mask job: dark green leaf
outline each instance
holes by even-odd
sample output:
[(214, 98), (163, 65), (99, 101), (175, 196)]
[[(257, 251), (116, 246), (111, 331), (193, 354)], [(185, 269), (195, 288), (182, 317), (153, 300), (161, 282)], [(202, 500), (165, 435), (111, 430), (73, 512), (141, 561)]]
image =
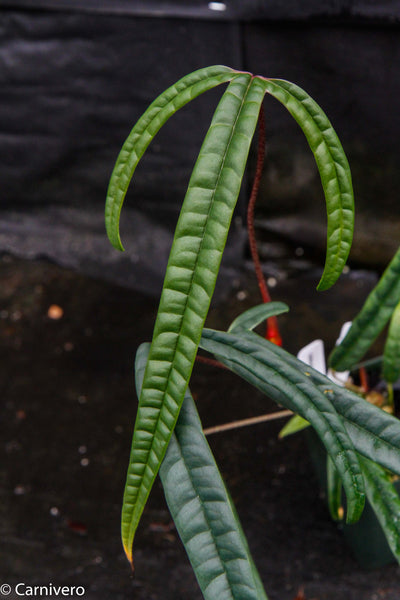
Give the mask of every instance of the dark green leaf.
[(400, 500), (398, 494), (393, 485), (391, 476), (381, 467), (375, 463), (363, 458), (361, 463), (363, 470), (367, 496), (369, 501), (382, 528), (391, 549), (398, 562), (400, 563)]
[[(312, 380), (322, 393), (326, 394), (334, 404), (336, 410), (342, 418), (356, 450), (365, 457), (377, 462), (396, 474), (400, 475), (400, 420), (368, 402), (364, 398), (345, 388), (334, 383), (327, 377), (301, 361), (281, 348), (270, 344), (270, 350), (275, 353), (278, 359), (301, 371), (309, 373)], [(265, 340), (259, 336), (254, 335), (258, 340), (261, 352), (265, 344)]]
[(276, 316), (289, 311), (289, 307), (285, 304), (281, 302), (270, 302), (257, 305), (241, 313), (231, 324), (228, 330), (230, 333), (242, 329), (252, 330), (257, 326), (272, 316)]
[(400, 249), (396, 254), (382, 276), (379, 282), (369, 295), (361, 310), (354, 320), (350, 329), (345, 337), (339, 345), (335, 347), (330, 357), (329, 362), (332, 368), (338, 371), (350, 370), (361, 359), (388, 322), (396, 306), (400, 300)]
[[(206, 600), (268, 600), (250, 553), (246, 539), (211, 451), (203, 433), (201, 423), (189, 390), (187, 390), (178, 421), (160, 469), (160, 475), (168, 505), (179, 534), (183, 542), (201, 589)], [(136, 380), (139, 393), (142, 383), (150, 344), (143, 344), (138, 350), (136, 362)]]
[(400, 302), (394, 310), (391, 319), (387, 339), (385, 344), (383, 360), (383, 376), (386, 381), (390, 383), (396, 382), (400, 377)]
[(342, 506), (342, 483), (338, 472), (330, 456), (327, 454), (327, 494), (329, 511), (333, 520), (337, 521), (341, 521), (343, 517), (342, 514), (343, 507)]
[[(341, 476), (348, 500), (347, 522), (354, 522), (360, 517), (364, 504), (364, 495), (363, 480), (357, 455), (345, 428), (332, 403), (329, 394), (322, 391), (314, 384), (304, 364), (300, 360), (301, 369), (293, 367), (289, 362), (284, 360), (285, 355), (284, 351), (252, 332), (242, 330), (236, 334), (204, 329), (200, 347), (215, 354), (218, 359), (236, 373), (280, 404), (299, 414), (310, 422), (320, 437)], [(277, 353), (277, 348), (282, 353)]]

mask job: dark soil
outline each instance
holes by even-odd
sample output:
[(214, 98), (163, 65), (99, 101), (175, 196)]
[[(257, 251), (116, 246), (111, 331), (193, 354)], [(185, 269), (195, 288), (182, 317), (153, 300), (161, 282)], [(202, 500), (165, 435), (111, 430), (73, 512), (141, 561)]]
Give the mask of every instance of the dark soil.
[[(133, 382), (133, 360), (139, 343), (150, 339), (156, 310), (155, 299), (81, 276), (47, 263), (18, 260), (5, 256), (0, 263), (1, 440), (0, 495), (0, 583), (16, 584), (85, 586), (85, 600), (200, 600), (201, 595), (178, 536), (172, 526), (159, 482), (155, 485), (137, 535), (134, 554), (136, 573), (133, 577), (122, 550), (119, 532), (120, 509), (137, 400)], [(276, 437), (283, 423), (273, 422), (209, 437), (211, 445), (232, 494), (270, 600), (294, 600), (302, 588), (307, 600), (398, 600), (400, 596), (400, 572), (396, 565), (366, 571), (355, 562), (336, 525), (331, 521), (321, 497), (303, 437), (299, 435), (280, 442)], [(314, 291), (316, 280), (312, 273), (279, 284), (273, 291), (274, 298), (286, 301), (295, 309), (281, 319), (284, 343), (292, 352), (321, 334), (332, 344), (339, 331), (340, 322), (351, 318), (376, 278), (366, 273), (349, 273), (332, 291), (319, 295)], [(276, 409), (270, 401), (227, 372), (217, 371), (206, 365), (196, 365), (191, 385), (205, 426), (259, 414)], [(260, 301), (251, 279), (250, 294), (239, 293), (211, 311), (209, 325), (224, 327), (243, 309)], [(52, 304), (62, 308), (62, 318), (50, 319)]]

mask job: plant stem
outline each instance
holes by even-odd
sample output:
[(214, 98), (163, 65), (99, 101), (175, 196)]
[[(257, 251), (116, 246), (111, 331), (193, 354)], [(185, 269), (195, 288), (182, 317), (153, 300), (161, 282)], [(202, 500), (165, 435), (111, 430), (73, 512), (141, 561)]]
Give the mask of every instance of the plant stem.
[(230, 370), (226, 366), (217, 360), (216, 360), (212, 358), (203, 356), (198, 354), (197, 356), (196, 354), (196, 361), (205, 364), (223, 369), (228, 370)]
[(369, 390), (369, 386), (368, 375), (365, 367), (361, 366), (359, 369), (360, 383), (361, 388), (363, 392), (363, 393), (367, 393)]
[[(259, 116), (259, 124), (258, 143), (256, 171), (249, 201), (247, 213), (247, 225), (250, 251), (255, 270), (258, 284), (263, 302), (266, 303), (271, 301), (271, 297), (263, 274), (256, 241), (254, 223), (254, 210), (260, 184), (265, 156), (265, 118), (263, 106), (261, 106)], [(267, 320), (266, 339), (282, 347), (282, 341), (278, 326), (277, 319), (274, 315)]]
[(387, 403), (393, 410), (394, 406), (394, 392), (392, 383), (387, 383)]
[(241, 420), (231, 422), (211, 427), (204, 430), (204, 435), (209, 435), (230, 430), (270, 421), (288, 417), (293, 415), (293, 412), (289, 410), (282, 410), (284, 411), (279, 411)]

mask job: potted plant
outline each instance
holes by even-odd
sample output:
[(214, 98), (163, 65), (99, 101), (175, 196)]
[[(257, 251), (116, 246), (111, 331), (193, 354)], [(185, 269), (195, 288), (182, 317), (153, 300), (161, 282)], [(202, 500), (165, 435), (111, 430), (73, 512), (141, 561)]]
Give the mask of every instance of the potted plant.
[[(179, 217), (167, 268), (151, 345), (140, 346), (136, 362), (136, 380), (139, 402), (122, 510), (122, 540), (127, 557), (132, 565), (132, 543), (145, 503), (158, 472), (161, 476), (168, 504), (205, 598), (262, 599), (266, 596), (230, 498), (205, 439), (188, 386), (199, 346), (281, 404), (308, 420), (320, 437), (341, 478), (347, 498), (347, 522), (355, 522), (361, 516), (365, 500), (364, 461), (371, 460), (400, 475), (400, 425), (393, 416), (366, 402), (351, 390), (343, 389), (272, 342), (254, 333), (254, 326), (266, 319), (273, 319), (288, 308), (280, 303), (264, 303), (247, 311), (236, 319), (227, 332), (203, 329), (229, 228), (264, 96), (272, 95), (285, 106), (303, 130), (316, 160), (325, 194), (328, 220), (327, 259), (318, 289), (327, 289), (335, 282), (346, 262), (352, 239), (354, 206), (350, 172), (342, 147), (327, 117), (306, 92), (290, 82), (262, 77), (220, 66), (213, 66), (191, 73), (161, 94), (138, 121), (122, 148), (110, 181), (106, 206), (106, 225), (109, 237), (116, 248), (122, 249), (118, 226), (122, 204), (136, 165), (161, 126), (181, 107), (200, 94), (220, 84), (228, 84), (216, 109), (192, 173)], [(400, 531), (396, 525), (395, 540), (400, 540)]]
[[(400, 250), (398, 250), (377, 284), (370, 293), (360, 311), (351, 323), (346, 324), (345, 331), (329, 356), (330, 377), (356, 392), (368, 402), (375, 404), (388, 413), (398, 416), (399, 407), (395, 397), (394, 384), (400, 379), (400, 282), (399, 278), (400, 262)], [(376, 465), (365, 463), (364, 477), (368, 483), (367, 492), (368, 504), (358, 524), (352, 527), (343, 526), (345, 535), (355, 555), (361, 564), (366, 567), (377, 567), (399, 559), (398, 544), (396, 537), (396, 521), (398, 517), (400, 484), (396, 475)], [(328, 504), (332, 518), (341, 524), (343, 517), (343, 502), (340, 478), (316, 438), (312, 433), (307, 436), (316, 470), (323, 488), (326, 492)], [(389, 321), (383, 356), (361, 362)], [(281, 432), (281, 437), (298, 431), (309, 425), (306, 421), (297, 416), (291, 419)]]

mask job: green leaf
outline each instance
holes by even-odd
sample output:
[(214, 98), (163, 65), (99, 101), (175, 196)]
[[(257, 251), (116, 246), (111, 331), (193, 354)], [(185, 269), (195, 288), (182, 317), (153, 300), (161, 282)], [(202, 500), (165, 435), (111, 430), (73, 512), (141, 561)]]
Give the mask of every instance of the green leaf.
[(400, 249), (399, 249), (382, 276), (379, 282), (369, 295), (360, 312), (353, 321), (350, 329), (344, 339), (332, 352), (329, 361), (330, 366), (337, 371), (343, 371), (352, 368), (364, 355), (389, 320), (400, 299)]
[(205, 599), (254, 600), (266, 598), (265, 592), (260, 593), (253, 571), (254, 567), (244, 535), (232, 509), (229, 497), (213, 456), (202, 431), (201, 424), (193, 401), (188, 391), (176, 427), (160, 470), (160, 474), (168, 506), (191, 563)]
[(230, 333), (242, 329), (252, 330), (257, 326), (272, 316), (276, 316), (289, 311), (289, 307), (285, 304), (281, 302), (270, 302), (257, 305), (241, 313), (231, 324), (228, 330)]
[(343, 509), (342, 504), (342, 482), (339, 474), (330, 456), (327, 454), (327, 495), (329, 511), (333, 520), (337, 521), (341, 521), (343, 517), (341, 513)]
[(283, 439), (288, 436), (294, 434), (307, 428), (310, 426), (310, 423), (299, 415), (294, 415), (286, 424), (279, 433), (279, 438)]
[(209, 89), (233, 79), (238, 72), (224, 66), (213, 66), (198, 70), (184, 77), (157, 97), (134, 126), (130, 134), (122, 147), (111, 176), (108, 189), (105, 212), (105, 220), (107, 233), (110, 241), (116, 249), (123, 250), (119, 233), (119, 225), (120, 215), (125, 196), (137, 165), (151, 141), (167, 120), (186, 104)]
[(363, 470), (367, 496), (373, 510), (380, 524), (388, 542), (390, 548), (399, 563), (400, 563), (400, 500), (398, 494), (393, 485), (391, 476), (381, 467), (375, 463), (363, 458), (361, 463)]
[(267, 343), (269, 350), (275, 354), (277, 359), (307, 374), (320, 391), (328, 397), (334, 405), (337, 412), (343, 420), (344, 424), (356, 450), (365, 457), (377, 462), (394, 473), (400, 475), (400, 420), (368, 402), (364, 398), (345, 388), (336, 384), (327, 377), (301, 361), (283, 349), (267, 342), (259, 336), (253, 333), (253, 343), (258, 344), (259, 351), (263, 353), (263, 349)]
[(254, 600), (266, 598), (265, 592), (260, 593), (253, 571), (254, 567), (242, 530), (231, 507), (231, 502), (213, 456), (202, 431), (201, 424), (193, 401), (188, 391), (176, 427), (160, 470), (160, 474), (168, 506), (193, 568), (205, 599), (210, 600), (217, 598), (241, 600)]
[[(246, 539), (229, 495), (202, 430), (202, 426), (194, 402), (187, 388), (184, 402), (173, 434), (160, 470), (160, 475), (169, 509), (186, 550), (205, 599), (210, 600), (217, 598), (229, 600), (268, 600), (249, 550)], [(139, 394), (141, 388), (150, 344), (142, 344), (138, 349), (135, 366), (135, 379)]]
[(384, 350), (383, 363), (383, 376), (386, 381), (390, 383), (396, 382), (400, 377), (400, 303), (398, 303), (392, 315)]
[(218, 106), (194, 167), (178, 222), (168, 264), (142, 389), (140, 396), (125, 490), (122, 514), (122, 539), (128, 559), (132, 562), (132, 543), (138, 523), (176, 423), (191, 373), (206, 316), (214, 289), (230, 223), (239, 192), (251, 141), (256, 125), (264, 91), (259, 81), (248, 74), (240, 74), (230, 83)]
[(327, 257), (324, 271), (318, 286), (318, 290), (324, 290), (330, 287), (337, 279), (346, 263), (352, 242), (354, 222), (354, 203), (351, 174), (347, 159), (340, 142), (330, 122), (318, 104), (303, 90), (294, 84), (287, 81), (276, 79), (267, 79), (265, 83), (265, 90), (285, 106), (303, 130), (316, 161), (325, 195), (328, 221), (327, 236)]
[(299, 414), (310, 422), (320, 437), (340, 474), (348, 500), (347, 522), (353, 522), (359, 519), (362, 512), (365, 500), (362, 473), (356, 453), (344, 426), (335, 409), (328, 394), (320, 390), (313, 382), (308, 372), (304, 371), (305, 365), (299, 361), (302, 366), (299, 370), (283, 359), (286, 353), (275, 352), (277, 347), (252, 332), (242, 330), (237, 334), (204, 329), (200, 347), (215, 354), (218, 359), (236, 373), (280, 404)]

